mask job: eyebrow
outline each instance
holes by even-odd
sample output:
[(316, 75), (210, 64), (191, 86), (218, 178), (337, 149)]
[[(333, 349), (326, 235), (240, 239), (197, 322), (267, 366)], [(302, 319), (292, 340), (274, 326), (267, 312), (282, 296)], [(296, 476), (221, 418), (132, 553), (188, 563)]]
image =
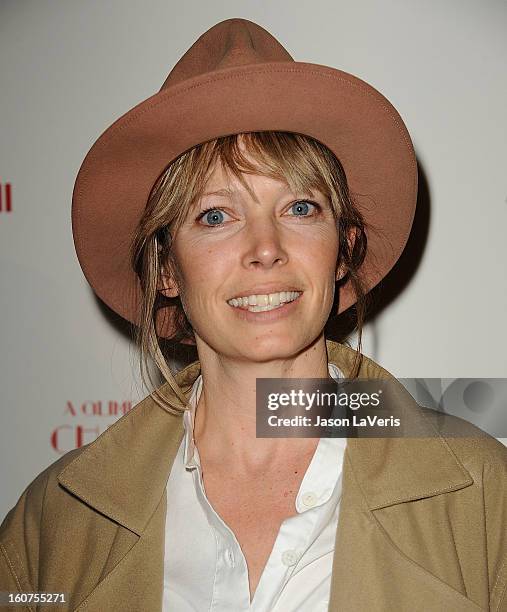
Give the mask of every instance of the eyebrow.
[(232, 190), (225, 188), (216, 191), (208, 192), (203, 193), (202, 196), (215, 195), (225, 196), (232, 195), (236, 192), (236, 190)]

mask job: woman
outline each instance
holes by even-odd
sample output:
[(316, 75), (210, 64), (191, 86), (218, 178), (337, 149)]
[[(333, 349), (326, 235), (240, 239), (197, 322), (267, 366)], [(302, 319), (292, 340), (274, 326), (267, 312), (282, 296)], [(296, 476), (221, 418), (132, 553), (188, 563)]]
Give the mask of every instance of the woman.
[[(423, 434), (418, 438), (256, 438), (256, 380), (260, 378), (394, 378), (358, 351), (325, 338), (324, 328), (331, 312), (340, 313), (355, 303), (360, 337), (366, 294), (393, 267), (407, 240), (414, 212), (418, 176), (413, 149), (401, 118), (385, 98), (361, 80), (331, 68), (295, 62), (269, 33), (250, 21), (234, 19), (219, 23), (201, 36), (172, 70), (161, 91), (119, 119), (97, 141), (82, 165), (73, 196), (73, 231), (80, 263), (95, 292), (137, 328), (142, 362), (152, 357), (167, 381), (91, 444), (69, 453), (36, 477), (0, 528), (0, 591), (65, 593), (67, 609), (82, 610), (507, 610), (507, 549), (505, 528), (506, 450), (498, 441), (463, 423), (467, 436), (447, 437), (436, 432), (434, 416), (405, 395), (404, 408)], [(173, 375), (164, 356), (164, 338), (196, 345), (199, 360)]]

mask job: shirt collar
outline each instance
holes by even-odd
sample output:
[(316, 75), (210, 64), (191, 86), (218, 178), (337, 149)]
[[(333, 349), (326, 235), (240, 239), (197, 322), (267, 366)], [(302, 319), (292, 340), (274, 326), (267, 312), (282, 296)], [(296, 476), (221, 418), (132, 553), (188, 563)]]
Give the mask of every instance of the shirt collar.
[(183, 421), (185, 430), (184, 439), (185, 448), (184, 453), (184, 462), (185, 468), (190, 469), (196, 468), (200, 464), (193, 434), (196, 407), (200, 397), (203, 385), (202, 374), (199, 374), (192, 387), (189, 400), (189, 408), (183, 413)]

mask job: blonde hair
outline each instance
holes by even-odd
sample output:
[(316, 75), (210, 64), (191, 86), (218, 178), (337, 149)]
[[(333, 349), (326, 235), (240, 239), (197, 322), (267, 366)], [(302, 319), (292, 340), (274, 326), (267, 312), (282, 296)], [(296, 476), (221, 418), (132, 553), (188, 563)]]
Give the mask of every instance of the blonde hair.
[[(151, 395), (158, 404), (173, 414), (180, 414), (187, 406), (186, 398), (178, 386), (162, 352), (156, 329), (156, 314), (159, 308), (173, 307), (175, 316), (176, 332), (171, 341), (194, 340), (193, 330), (185, 314), (179, 297), (168, 298), (158, 290), (162, 266), (167, 264), (178, 279), (178, 271), (172, 260), (171, 239), (185, 220), (188, 211), (198, 200), (217, 162), (234, 174), (249, 193), (253, 196), (241, 173), (256, 173), (286, 182), (294, 193), (307, 192), (315, 187), (329, 197), (337, 227), (339, 246), (338, 264), (345, 272), (338, 286), (350, 280), (357, 298), (355, 306), (356, 322), (354, 327), (358, 332), (358, 345), (352, 370), (348, 377), (357, 377), (361, 363), (362, 328), (366, 314), (366, 296), (359, 270), (366, 254), (367, 241), (364, 221), (350, 194), (344, 169), (338, 159), (326, 146), (309, 136), (289, 132), (268, 131), (237, 134), (221, 137), (198, 145), (183, 153), (170, 164), (156, 181), (137, 229), (131, 250), (131, 264), (139, 278), (143, 293), (141, 322), (134, 336), (139, 349), (141, 378), (146, 385), (146, 373), (151, 386), (155, 388), (149, 370), (147, 361), (151, 358), (180, 401), (164, 397), (156, 387)], [(247, 151), (257, 164), (252, 164), (241, 152), (238, 141), (241, 136)], [(351, 229), (355, 230), (355, 239), (352, 245), (347, 238)]]

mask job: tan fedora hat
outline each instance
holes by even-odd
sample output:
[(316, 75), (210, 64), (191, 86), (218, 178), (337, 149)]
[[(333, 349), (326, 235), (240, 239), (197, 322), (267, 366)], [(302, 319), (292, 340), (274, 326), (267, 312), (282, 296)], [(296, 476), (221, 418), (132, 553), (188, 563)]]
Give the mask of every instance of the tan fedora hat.
[[(72, 226), (76, 252), (85, 276), (97, 295), (111, 308), (127, 320), (138, 325), (142, 292), (138, 279), (129, 262), (129, 250), (134, 232), (155, 182), (171, 161), (193, 146), (222, 136), (251, 131), (286, 131), (307, 135), (326, 145), (341, 161), (352, 193), (366, 222), (368, 251), (361, 269), (368, 290), (374, 287), (394, 266), (406, 244), (415, 212), (417, 193), (417, 164), (411, 139), (402, 119), (391, 103), (373, 87), (355, 76), (331, 67), (295, 61), (278, 41), (265, 29), (249, 20), (235, 18), (220, 22), (201, 35), (172, 69), (159, 91), (120, 117), (100, 135), (84, 159), (75, 182), (72, 206)], [(175, 333), (172, 311), (156, 320), (159, 336), (170, 338)], [(347, 283), (340, 290), (339, 313), (356, 302), (351, 285)]]

